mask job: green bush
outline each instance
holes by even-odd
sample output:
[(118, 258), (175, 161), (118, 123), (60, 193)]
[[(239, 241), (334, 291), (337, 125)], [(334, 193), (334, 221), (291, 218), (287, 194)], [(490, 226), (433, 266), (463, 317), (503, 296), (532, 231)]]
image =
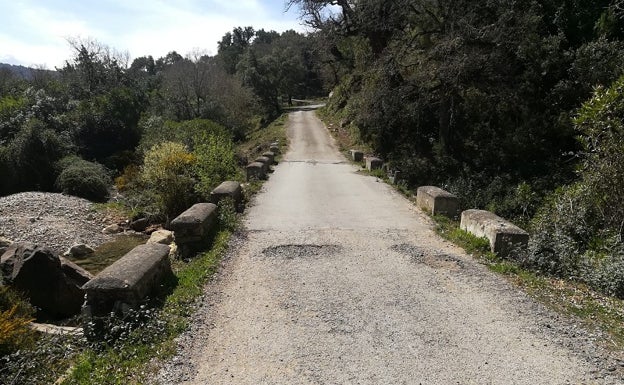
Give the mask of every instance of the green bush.
[(0, 356), (11, 353), (31, 345), (34, 340), (34, 333), (27, 325), (32, 320), (35, 311), (29, 303), (20, 295), (7, 287), (0, 287)]
[(592, 98), (582, 106), (575, 120), (575, 126), (583, 148), (579, 170), (579, 181), (556, 191), (539, 210), (532, 223), (532, 236), (526, 258), (526, 262), (542, 270), (562, 277), (579, 279), (606, 293), (624, 298), (624, 244), (623, 239), (624, 221), (624, 120), (624, 76), (607, 89), (598, 88)]
[(64, 158), (57, 162), (56, 168), (61, 171), (55, 182), (56, 188), (64, 193), (80, 197), (94, 201), (103, 201), (107, 199), (108, 195), (108, 189), (111, 184), (111, 180), (105, 168), (101, 165), (97, 163), (87, 161), (76, 156), (70, 156)]
[(168, 218), (173, 218), (196, 202), (195, 187), (196, 181), (193, 172), (197, 159), (182, 143), (172, 142), (164, 142), (153, 147), (145, 154), (144, 163), (141, 172), (141, 179), (150, 194), (155, 197), (157, 209)]
[(211, 191), (222, 182), (226, 180), (236, 179), (238, 176), (238, 169), (235, 155), (234, 146), (231, 139), (223, 132), (214, 131), (212, 132), (202, 132), (195, 136), (195, 148), (193, 153), (197, 160), (194, 165), (194, 170), (198, 178), (196, 190), (201, 196), (207, 199), (210, 195)]

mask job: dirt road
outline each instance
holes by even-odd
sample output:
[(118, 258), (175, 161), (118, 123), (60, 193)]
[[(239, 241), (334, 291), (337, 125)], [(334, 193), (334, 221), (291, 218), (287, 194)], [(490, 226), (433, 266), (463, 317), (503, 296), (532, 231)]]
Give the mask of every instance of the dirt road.
[(608, 376), (587, 333), (539, 306), (465, 255), (463, 251), (435, 236), (430, 220), (399, 194), (373, 177), (362, 175), (339, 154), (322, 124), (310, 110), (290, 114), (289, 131), (292, 146), (246, 214), (246, 231), (215, 282), (209, 286), (195, 325), (181, 340), (183, 351), (161, 374), (161, 383), (208, 384), (569, 384), (619, 383)]

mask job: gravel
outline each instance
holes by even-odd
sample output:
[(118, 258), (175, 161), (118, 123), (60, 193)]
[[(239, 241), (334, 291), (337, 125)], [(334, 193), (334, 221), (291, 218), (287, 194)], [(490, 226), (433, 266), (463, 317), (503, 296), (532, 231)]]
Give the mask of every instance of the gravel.
[(110, 224), (115, 223), (115, 219), (95, 210), (92, 202), (84, 199), (57, 193), (31, 192), (25, 192), (6, 196), (0, 198), (0, 235), (5, 237), (15, 242), (26, 241), (46, 246), (56, 253), (63, 253), (75, 243), (84, 243), (94, 247), (113, 239), (112, 235), (103, 234), (102, 229)]

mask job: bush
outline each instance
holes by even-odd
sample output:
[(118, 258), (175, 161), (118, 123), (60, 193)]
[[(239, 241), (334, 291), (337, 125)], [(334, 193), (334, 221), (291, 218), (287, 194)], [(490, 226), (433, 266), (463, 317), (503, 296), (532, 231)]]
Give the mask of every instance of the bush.
[(143, 167), (141, 171), (141, 179), (149, 191), (155, 196), (157, 208), (161, 213), (169, 218), (173, 218), (197, 201), (194, 188), (196, 182), (192, 171), (197, 161), (195, 156), (187, 150), (183, 144), (175, 142), (166, 142), (154, 146), (145, 155)]
[(212, 190), (222, 182), (226, 180), (235, 179), (238, 177), (238, 168), (233, 144), (230, 138), (222, 132), (203, 132), (195, 136), (195, 148), (193, 153), (197, 160), (194, 166), (194, 170), (198, 177), (196, 191), (205, 198), (209, 197)]
[(61, 170), (55, 184), (56, 188), (64, 193), (80, 197), (94, 201), (103, 201), (107, 199), (108, 195), (108, 191), (111, 181), (106, 169), (100, 164), (84, 160), (76, 156), (70, 156), (60, 160), (57, 164), (57, 169)]
[(31, 344), (34, 339), (34, 332), (27, 326), (33, 319), (34, 310), (30, 304), (23, 298), (15, 292), (6, 287), (0, 287), (0, 356), (10, 354)]
[(623, 240), (624, 200), (622, 193), (624, 189), (624, 76), (608, 89), (598, 88), (593, 96), (579, 111), (575, 124), (583, 149), (577, 182), (556, 191), (539, 211), (532, 223), (532, 236), (525, 261), (541, 270), (563, 277), (579, 279), (606, 293), (624, 298), (624, 244)]

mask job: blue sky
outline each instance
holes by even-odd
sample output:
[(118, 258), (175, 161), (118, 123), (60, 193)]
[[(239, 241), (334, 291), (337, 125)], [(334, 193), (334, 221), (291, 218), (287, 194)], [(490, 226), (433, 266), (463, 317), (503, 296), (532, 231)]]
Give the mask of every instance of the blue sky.
[(61, 66), (72, 55), (67, 38), (85, 38), (94, 39), (118, 51), (129, 53), (130, 58), (148, 55), (158, 58), (173, 50), (183, 55), (197, 50), (212, 55), (216, 54), (217, 43), (225, 33), (238, 26), (252, 26), (257, 29), (282, 31), (290, 29), (305, 31), (298, 18), (298, 10), (294, 9), (284, 14), (285, 0), (0, 0), (0, 62), (25, 65), (42, 65), (50, 69)]

